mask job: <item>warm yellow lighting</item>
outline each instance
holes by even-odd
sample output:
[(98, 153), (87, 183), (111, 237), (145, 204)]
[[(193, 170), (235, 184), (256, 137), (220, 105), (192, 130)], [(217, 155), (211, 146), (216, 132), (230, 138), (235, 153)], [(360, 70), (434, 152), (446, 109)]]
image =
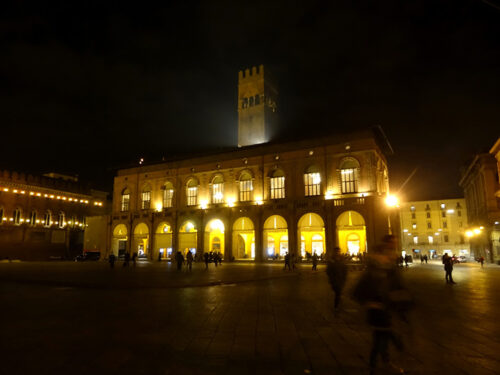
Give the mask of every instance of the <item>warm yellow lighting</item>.
[(30, 194), (30, 195), (34, 195), (35, 193), (31, 191)]
[(227, 205), (230, 207), (234, 207), (235, 203), (235, 199), (233, 198), (228, 198), (227, 201)]
[(187, 232), (191, 231), (194, 227), (193, 223), (189, 222), (187, 222), (186, 225), (186, 230)]
[(41, 193), (36, 193), (36, 194), (39, 198), (41, 195)]
[(385, 202), (388, 207), (395, 207), (397, 206), (399, 202), (397, 197), (393, 195), (387, 195)]
[(403, 232), (408, 232), (408, 229), (404, 229)]
[(482, 226), (480, 226), (479, 229), (482, 230), (485, 228)]
[(54, 197), (54, 195), (50, 195), (50, 198), (53, 199)]
[(69, 200), (70, 201), (72, 201), (74, 199), (70, 197)]
[(449, 214), (453, 214), (455, 212), (454, 209), (448, 209), (446, 212)]
[(24, 219), (20, 219), (20, 222), (24, 222)]
[(26, 219), (26, 222), (29, 223), (30, 223), (30, 219)]
[(327, 191), (325, 195), (325, 200), (329, 200), (333, 199), (333, 192), (329, 191)]
[(25, 191), (23, 190), (22, 189), (21, 194), (25, 194)]
[(40, 223), (40, 220), (36, 220), (36, 223)]
[(201, 200), (200, 202), (200, 206), (202, 209), (206, 209), (208, 206), (208, 201), (206, 200)]
[(312, 180), (313, 184), (320, 184), (321, 182), (321, 178), (319, 173), (313, 173), (312, 176)]
[(48, 194), (43, 194), (45, 195), (43, 196), (47, 198), (48, 196)]
[(224, 225), (221, 220), (217, 219), (214, 219), (210, 224), (211, 229), (214, 230), (218, 230), (223, 233), (224, 231)]
[(63, 200), (67, 200), (67, 198), (63, 196), (62, 199)]
[[(157, 202), (155, 206), (156, 206), (156, 210), (157, 212), (161, 212), (163, 208), (163, 207), (161, 202)], [(95, 205), (99, 205), (99, 202), (95, 202)]]
[(470, 230), (467, 230), (465, 233), (466, 236), (470, 238), (471, 237), (475, 234)]
[(13, 192), (16, 193), (19, 191), (16, 189), (14, 189)]
[(5, 217), (1, 220), (6, 221), (7, 221), (7, 218)]
[(214, 197), (215, 199), (220, 201), (221, 200), (223, 199), (223, 195), (222, 192), (218, 192), (216, 193), (215, 193)]
[(7, 192), (10, 190), (8, 188), (4, 188), (3, 191)]
[(57, 196), (56, 199), (61, 199), (61, 197), (59, 196)]
[(481, 230), (478, 228), (476, 228), (473, 230), (474, 234), (480, 234)]

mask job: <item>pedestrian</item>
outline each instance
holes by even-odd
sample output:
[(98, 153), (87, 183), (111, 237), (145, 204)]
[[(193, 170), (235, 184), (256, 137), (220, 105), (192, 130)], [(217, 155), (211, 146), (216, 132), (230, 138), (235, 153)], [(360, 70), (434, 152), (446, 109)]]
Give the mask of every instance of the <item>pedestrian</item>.
[(424, 256), (422, 255), (420, 256), (421, 264), (423, 264), (424, 260)]
[(426, 265), (428, 261), (428, 256), (426, 255), (424, 255), (424, 258)]
[(407, 268), (409, 267), (409, 263), (410, 255), (406, 254), (404, 258), (405, 266)]
[(291, 271), (290, 264), (290, 255), (287, 251), (284, 257), (284, 269), (285, 271), (287, 267), (289, 271), (290, 269)]
[(206, 251), (203, 255), (204, 260), (205, 264), (205, 270), (208, 270), (209, 259), (209, 255)]
[(132, 256), (132, 262), (134, 267), (136, 266), (137, 252), (134, 252)]
[(344, 259), (340, 253), (340, 247), (334, 247), (332, 256), (327, 260), (327, 267), (326, 271), (330, 285), (333, 290), (335, 294), (334, 304), (335, 312), (337, 312), (339, 308), (341, 297), (342, 292), (346, 281), (347, 275), (347, 266)]
[(217, 259), (219, 263), (220, 267), (222, 264), (222, 260), (223, 256), (221, 252), (219, 251), (217, 255)]
[(312, 270), (317, 270), (318, 258), (318, 257), (315, 251), (312, 256)]
[(124, 267), (128, 267), (129, 265), (130, 257), (130, 253), (128, 252), (126, 252), (124, 256), (123, 268)]
[(184, 257), (181, 252), (182, 251), (177, 251), (175, 258), (177, 263), (177, 270), (180, 271), (182, 270), (182, 266), (184, 262)]
[(218, 253), (217, 252), (213, 252), (213, 256), (212, 258), (215, 265), (215, 267), (217, 267), (219, 262), (218, 255)]
[(297, 258), (295, 253), (292, 253), (290, 259), (292, 270), (295, 270), (296, 268)]
[(115, 255), (112, 252), (109, 257), (109, 260), (110, 268), (114, 268), (114, 264), (116, 259)]
[(158, 256), (158, 261), (161, 262), (162, 260), (162, 253), (160, 250)]
[(444, 266), (445, 274), (445, 278), (447, 283), (456, 284), (453, 280), (452, 276), (453, 266), (453, 262), (452, 257), (446, 253), (443, 255), (443, 259), (442, 262)]
[(375, 247), (367, 260), (367, 266), (353, 292), (353, 298), (365, 307), (366, 311), (367, 323), (373, 328), (373, 339), (369, 362), (370, 374), (374, 374), (377, 366), (378, 358), (381, 357), (388, 371), (404, 373), (402, 369), (390, 362), (389, 351), (389, 344), (393, 344), (399, 351), (403, 351), (403, 343), (399, 336), (394, 331), (392, 325), (392, 317), (395, 312), (406, 322), (405, 314), (411, 306), (411, 297), (402, 283), (399, 273), (399, 267), (395, 266), (395, 261), (391, 258), (396, 250), (395, 236), (387, 235), (384, 239), (383, 244)]
[(480, 265), (481, 263), (481, 268), (483, 268), (485, 258), (482, 256), (479, 258)]
[(192, 264), (194, 259), (193, 256), (192, 252), (190, 250), (187, 252), (186, 259), (187, 267), (188, 271), (192, 271)]

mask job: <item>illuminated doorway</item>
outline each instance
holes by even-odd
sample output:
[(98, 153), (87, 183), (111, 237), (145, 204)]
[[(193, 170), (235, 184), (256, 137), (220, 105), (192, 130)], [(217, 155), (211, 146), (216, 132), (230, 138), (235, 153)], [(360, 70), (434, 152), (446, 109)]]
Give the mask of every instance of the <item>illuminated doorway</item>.
[(208, 222), (205, 228), (205, 234), (204, 243), (205, 251), (208, 252), (212, 251), (216, 253), (221, 252), (224, 256), (224, 235), (225, 227), (223, 222), (219, 219), (213, 219)]
[(273, 259), (280, 255), (284, 256), (284, 255), (288, 250), (288, 234), (287, 223), (285, 219), (281, 216), (277, 215), (273, 215), (268, 218), (265, 222), (263, 228), (264, 229), (263, 238), (266, 239), (265, 244), (265, 252), (264, 257), (269, 259)]
[(171, 258), (172, 254), (172, 229), (170, 225), (166, 222), (161, 222), (157, 227), (155, 235), (155, 248), (154, 255), (155, 259), (164, 259)]
[(346, 211), (339, 216), (336, 222), (338, 243), (342, 253), (353, 255), (357, 255), (361, 253), (365, 253), (367, 250), (365, 221), (361, 214), (355, 211)]
[(123, 257), (127, 249), (128, 233), (126, 226), (123, 224), (119, 224), (114, 228), (113, 232), (111, 248), (111, 253), (119, 257)]
[(140, 223), (135, 227), (134, 231), (132, 243), (132, 254), (137, 253), (138, 258), (147, 258), (149, 251), (149, 230), (148, 226), (144, 223)]
[(243, 217), (237, 219), (233, 225), (233, 247), (235, 259), (255, 259), (255, 234), (253, 222), (249, 218)]
[(197, 229), (195, 225), (192, 221), (187, 221), (180, 227), (179, 234), (179, 251), (185, 256), (190, 249), (193, 254), (196, 254), (197, 246)]
[(315, 253), (320, 257), (325, 255), (324, 253), (326, 248), (325, 243), (325, 228), (323, 219), (317, 213), (307, 213), (300, 218), (298, 222), (298, 236), (301, 240), (301, 257), (308, 258)]

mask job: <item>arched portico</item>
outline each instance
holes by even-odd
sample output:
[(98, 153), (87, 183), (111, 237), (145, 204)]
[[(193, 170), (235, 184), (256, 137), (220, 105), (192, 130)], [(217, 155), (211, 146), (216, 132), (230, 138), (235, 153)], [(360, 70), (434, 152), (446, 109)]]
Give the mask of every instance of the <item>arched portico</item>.
[(308, 253), (311, 257), (315, 252), (317, 256), (325, 255), (326, 250), (325, 241), (325, 229), (324, 222), (320, 215), (313, 213), (307, 213), (300, 218), (298, 222), (298, 236), (300, 239), (300, 255), (306, 259)]
[(225, 227), (223, 222), (219, 219), (212, 219), (205, 225), (204, 242), (205, 252), (209, 252), (211, 251), (216, 253), (221, 252), (223, 256), (225, 253)]
[(148, 256), (150, 243), (149, 242), (150, 238), (149, 237), (149, 230), (148, 226), (144, 223), (140, 223), (135, 226), (133, 234), (131, 253), (137, 253), (139, 258), (145, 258)]
[(112, 240), (111, 247), (111, 253), (117, 256), (123, 256), (127, 250), (128, 232), (127, 227), (123, 224), (117, 224), (113, 230)]
[(263, 230), (263, 239), (265, 252), (264, 259), (273, 259), (277, 256), (284, 256), (289, 251), (288, 244), (288, 226), (286, 220), (281, 216), (277, 215), (269, 216), (264, 223)]
[(186, 255), (188, 250), (191, 250), (192, 254), (196, 254), (197, 246), (197, 228), (195, 222), (190, 220), (186, 220), (181, 226), (179, 230), (178, 236), (178, 240), (179, 244), (178, 250), (181, 251), (184, 256)]
[(233, 236), (232, 240), (233, 246), (232, 246), (235, 259), (255, 259), (255, 234), (254, 225), (251, 219), (247, 217), (240, 217), (234, 222), (233, 227)]
[(356, 255), (360, 253), (364, 253), (367, 251), (366, 234), (366, 228), (365, 221), (362, 215), (355, 211), (344, 211), (336, 220), (338, 243), (342, 253), (347, 253), (351, 255)]
[(162, 222), (156, 227), (154, 246), (154, 252), (153, 256), (157, 259), (163, 259), (170, 258), (171, 256), (173, 245), (173, 236), (172, 229), (171, 225), (167, 222)]

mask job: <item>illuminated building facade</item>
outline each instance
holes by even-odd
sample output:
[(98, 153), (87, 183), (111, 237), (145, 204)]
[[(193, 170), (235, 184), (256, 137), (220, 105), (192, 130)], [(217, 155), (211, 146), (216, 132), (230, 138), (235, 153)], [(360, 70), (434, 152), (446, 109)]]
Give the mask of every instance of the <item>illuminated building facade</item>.
[[(387, 234), (389, 213), (384, 201), (388, 191), (388, 172), (385, 154), (391, 149), (379, 127), (371, 130), (343, 135), (285, 143), (270, 143), (238, 148), (228, 152), (165, 162), (119, 170), (114, 181), (110, 251), (117, 255), (129, 252), (154, 260), (168, 257), (177, 250), (185, 252), (190, 249), (198, 255), (210, 251), (221, 252), (225, 259), (262, 261), (282, 256), (287, 252), (305, 257), (314, 253), (321, 255), (338, 245), (342, 251), (354, 254), (368, 251)], [(393, 228), (399, 228), (398, 220), (394, 220)]]
[(400, 205), (401, 235), (402, 251), (415, 257), (426, 255), (431, 259), (445, 254), (470, 257), (470, 247), (468, 239), (465, 233), (468, 227), (466, 201), (463, 199), (452, 199), (421, 201), (404, 202)]
[(0, 259), (45, 260), (52, 258), (71, 258), (82, 251), (85, 231), (88, 227), (87, 217), (91, 216), (102, 215), (106, 208), (106, 193), (84, 188), (78, 184), (76, 178), (57, 174), (48, 174), (41, 177), (6, 171), (0, 171)]
[(488, 153), (484, 153), (476, 155), (470, 164), (464, 169), (460, 183), (460, 186), (463, 188), (468, 208), (468, 215), (469, 227), (468, 235), (470, 236), (471, 250), (475, 258), (483, 256), (488, 262), (492, 262), (500, 264), (500, 156), (500, 137)]

